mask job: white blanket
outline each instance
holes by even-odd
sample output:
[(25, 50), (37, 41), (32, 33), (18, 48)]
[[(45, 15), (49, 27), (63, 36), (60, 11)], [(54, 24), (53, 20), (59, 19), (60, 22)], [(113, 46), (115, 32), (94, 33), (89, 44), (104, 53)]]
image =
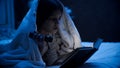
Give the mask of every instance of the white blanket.
[[(36, 31), (37, 27), (36, 26), (36, 16), (35, 16), (38, 3), (38, 0), (34, 0), (33, 4), (28, 12), (22, 21), (22, 22), (16, 32), (14, 38), (12, 38), (12, 39), (9, 43), (4, 45), (5, 44), (1, 44), (0, 47), (0, 66), (6, 67), (19, 68), (27, 68), (31, 67), (35, 68), (39, 67), (40, 68), (45, 68), (46, 66), (41, 56), (41, 54), (38, 48), (37, 44), (33, 39), (29, 38), (29, 33), (35, 31)], [(68, 48), (64, 49), (67, 51), (71, 52), (70, 48), (73, 47), (74, 49), (81, 46), (81, 40), (78, 32), (72, 20), (65, 10), (64, 10), (61, 20), (59, 20), (63, 23), (60, 23), (59, 28), (59, 32), (62, 38), (68, 45)], [(63, 7), (64, 9), (64, 6)]]

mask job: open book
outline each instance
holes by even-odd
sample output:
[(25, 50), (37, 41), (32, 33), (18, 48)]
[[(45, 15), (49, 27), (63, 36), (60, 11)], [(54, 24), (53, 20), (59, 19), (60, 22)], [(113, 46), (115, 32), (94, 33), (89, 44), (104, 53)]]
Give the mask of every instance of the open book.
[(73, 52), (63, 63), (63, 64), (60, 65), (60, 68), (72, 68), (70, 67), (74, 68), (72, 67), (76, 68), (85, 63), (86, 61), (87, 60), (97, 51), (99, 47), (103, 40), (99, 38), (94, 42), (93, 47), (84, 47), (78, 48), (74, 51)]

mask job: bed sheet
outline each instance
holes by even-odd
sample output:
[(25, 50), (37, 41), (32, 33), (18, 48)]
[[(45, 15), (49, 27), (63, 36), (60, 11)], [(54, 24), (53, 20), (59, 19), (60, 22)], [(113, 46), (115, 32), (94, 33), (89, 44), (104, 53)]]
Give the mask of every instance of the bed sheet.
[[(87, 60), (85, 64), (78, 68), (120, 68), (120, 42), (103, 42), (99, 48), (97, 52), (96, 52)], [(83, 45), (88, 45), (88, 46), (94, 43), (88, 42), (84, 42)]]

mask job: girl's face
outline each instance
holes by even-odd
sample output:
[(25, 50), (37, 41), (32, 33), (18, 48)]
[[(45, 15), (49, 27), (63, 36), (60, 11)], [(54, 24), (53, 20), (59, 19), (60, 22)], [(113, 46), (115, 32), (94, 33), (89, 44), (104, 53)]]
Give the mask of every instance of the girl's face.
[(46, 34), (52, 33), (56, 33), (58, 29), (58, 24), (60, 23), (59, 20), (60, 20), (62, 15), (61, 11), (58, 11), (58, 10), (54, 12), (44, 23), (42, 27), (42, 32)]

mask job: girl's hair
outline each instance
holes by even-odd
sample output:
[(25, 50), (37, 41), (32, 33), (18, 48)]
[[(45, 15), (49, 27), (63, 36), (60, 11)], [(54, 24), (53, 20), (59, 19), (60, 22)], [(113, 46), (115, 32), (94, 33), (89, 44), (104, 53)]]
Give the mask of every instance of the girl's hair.
[(40, 0), (37, 8), (37, 13), (36, 17), (37, 15), (36, 21), (37, 29), (41, 28), (41, 27), (45, 21), (46, 20), (51, 16), (51, 13), (52, 15), (54, 11), (59, 10), (62, 12), (63, 12), (63, 8), (61, 4), (58, 0)]

